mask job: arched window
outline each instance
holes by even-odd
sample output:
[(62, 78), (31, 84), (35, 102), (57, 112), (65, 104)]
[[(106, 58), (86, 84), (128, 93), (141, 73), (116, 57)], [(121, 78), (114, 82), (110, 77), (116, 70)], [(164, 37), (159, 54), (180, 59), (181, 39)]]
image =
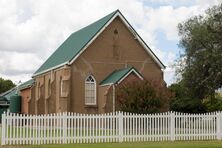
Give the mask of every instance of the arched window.
[(96, 105), (96, 82), (95, 78), (91, 75), (87, 77), (85, 81), (85, 104), (88, 105)]

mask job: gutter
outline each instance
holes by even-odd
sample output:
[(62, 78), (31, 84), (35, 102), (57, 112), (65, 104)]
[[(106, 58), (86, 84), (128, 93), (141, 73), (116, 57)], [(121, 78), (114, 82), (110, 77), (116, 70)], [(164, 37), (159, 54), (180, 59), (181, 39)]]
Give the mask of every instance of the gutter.
[(61, 64), (60, 64), (45, 70), (38, 73), (32, 75), (32, 78), (37, 77), (37, 76), (48, 72), (52, 70), (54, 70), (68, 64), (70, 62), (65, 62)]

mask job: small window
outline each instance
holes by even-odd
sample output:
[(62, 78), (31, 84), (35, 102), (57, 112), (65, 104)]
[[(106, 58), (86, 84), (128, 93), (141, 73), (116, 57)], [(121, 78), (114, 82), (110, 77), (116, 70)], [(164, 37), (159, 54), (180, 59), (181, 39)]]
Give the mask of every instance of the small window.
[(88, 105), (96, 105), (96, 83), (95, 78), (91, 75), (87, 77), (85, 81), (85, 104)]

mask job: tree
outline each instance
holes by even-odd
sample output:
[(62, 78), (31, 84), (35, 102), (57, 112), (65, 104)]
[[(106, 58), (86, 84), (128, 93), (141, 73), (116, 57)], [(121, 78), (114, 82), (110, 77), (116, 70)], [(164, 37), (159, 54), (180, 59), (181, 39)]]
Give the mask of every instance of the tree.
[(219, 93), (215, 93), (215, 98), (211, 99), (213, 98), (209, 98), (209, 97), (204, 99), (203, 102), (203, 103), (206, 107), (208, 112), (221, 111), (222, 111), (222, 95)]
[(6, 92), (6, 91), (11, 89), (11, 88), (15, 87), (15, 84), (10, 80), (5, 80), (2, 78), (0, 78), (0, 93)]
[(168, 91), (165, 87), (159, 87), (153, 83), (153, 84), (147, 81), (142, 81), (144, 82), (134, 82), (128, 83), (124, 85), (120, 85), (117, 89), (117, 108), (121, 110), (122, 111), (137, 113), (145, 113), (143, 114), (150, 113), (159, 112), (164, 110), (168, 110), (168, 104), (170, 96), (170, 95)]
[(195, 113), (206, 112), (206, 108), (204, 104), (203, 105), (200, 99), (190, 97), (188, 90), (186, 87), (184, 87), (183, 81), (181, 81), (175, 84), (171, 84), (173, 85), (169, 86), (169, 89), (173, 95), (173, 96), (170, 102), (170, 110), (180, 112), (191, 113)]
[(189, 93), (188, 97), (202, 100), (207, 97), (211, 97), (213, 100), (215, 92), (218, 88), (222, 87), (222, 3), (221, 5), (215, 6), (207, 10), (205, 14), (203, 15), (196, 16), (178, 25), (180, 40), (180, 47), (184, 48), (184, 53), (179, 60), (181, 65), (179, 67), (178, 71), (183, 81), (185, 86)]

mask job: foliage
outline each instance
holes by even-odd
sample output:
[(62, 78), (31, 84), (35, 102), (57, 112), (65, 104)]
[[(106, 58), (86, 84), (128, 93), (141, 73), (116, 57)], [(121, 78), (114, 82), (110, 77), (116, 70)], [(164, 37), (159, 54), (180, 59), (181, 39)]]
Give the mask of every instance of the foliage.
[(167, 106), (169, 101), (170, 95), (168, 91), (165, 87), (158, 86), (156, 82), (151, 83), (147, 81), (137, 82), (133, 82), (122, 85), (120, 85), (117, 89), (116, 93), (117, 97), (117, 108), (118, 108), (122, 111), (138, 113), (145, 113), (143, 114), (150, 113), (159, 112), (162, 110), (167, 109)]
[(172, 100), (170, 104), (170, 109), (174, 111), (180, 112), (191, 113), (199, 113), (206, 112), (206, 107), (202, 104), (201, 100), (193, 98), (185, 97), (181, 98), (176, 98), (172, 99)]
[(218, 111), (222, 111), (222, 95), (218, 93), (217, 94), (216, 92), (215, 97), (212, 98), (212, 97), (205, 98), (203, 101), (203, 104), (207, 107), (207, 111), (209, 112)]
[(184, 85), (182, 81), (180, 81), (180, 82), (176, 84), (171, 84), (173, 85), (169, 86), (169, 90), (175, 95), (172, 96), (174, 96), (170, 103), (170, 110), (177, 111), (177, 112), (194, 113), (206, 112), (206, 108), (205, 105), (202, 104), (201, 100), (196, 98), (192, 98), (189, 94), (188, 91)]
[(173, 93), (175, 98), (181, 98), (185, 96), (187, 96), (187, 94), (188, 94), (186, 89), (183, 85), (183, 83), (181, 80), (180, 82), (172, 84), (168, 87), (171, 92)]
[(222, 3), (221, 5), (215, 6), (207, 10), (205, 14), (197, 16), (191, 18), (185, 22), (181, 23), (178, 25), (180, 40), (180, 47), (184, 48), (184, 53), (185, 54), (181, 55), (179, 68), (178, 71), (184, 83), (184, 85), (188, 90), (190, 98), (196, 98), (201, 100), (209, 96), (213, 97), (216, 89), (220, 88), (222, 85), (222, 67), (221, 69), (222, 61)]
[(5, 80), (2, 78), (0, 78), (0, 93), (6, 92), (6, 91), (11, 89), (11, 88), (15, 87), (15, 84), (10, 80)]

